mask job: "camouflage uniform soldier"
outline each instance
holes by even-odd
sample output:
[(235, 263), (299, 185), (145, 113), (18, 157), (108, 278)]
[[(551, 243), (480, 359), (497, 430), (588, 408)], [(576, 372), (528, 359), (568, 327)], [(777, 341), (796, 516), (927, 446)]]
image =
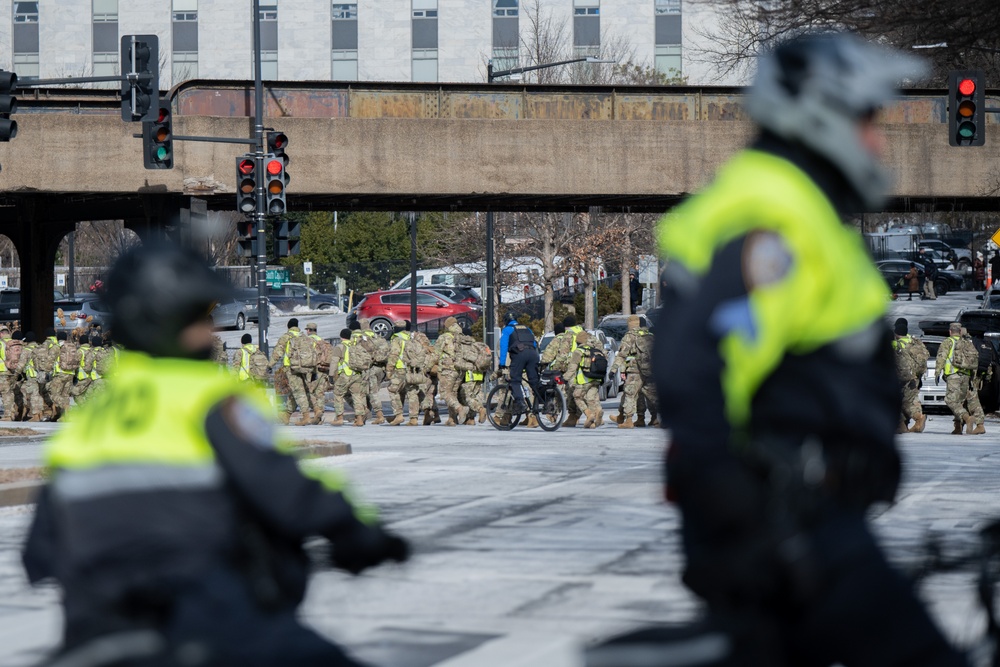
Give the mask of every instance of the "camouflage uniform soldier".
[(972, 432), (975, 427), (974, 419), (967, 411), (964, 404), (968, 396), (971, 371), (968, 360), (964, 357), (962, 348), (959, 344), (961, 340), (961, 324), (952, 322), (949, 327), (950, 336), (940, 344), (936, 358), (935, 381), (940, 384), (940, 377), (944, 375), (946, 382), (946, 404), (953, 414), (956, 420), (956, 428), (952, 434), (961, 435), (963, 422), (968, 431)]
[(24, 332), (19, 329), (12, 333), (12, 340), (7, 349), (4, 364), (13, 376), (14, 400), (16, 408), (15, 419), (19, 421), (27, 420), (29, 414), (23, 390), (24, 380), (24, 375), (21, 369), (23, 357), (27, 354), (24, 341)]
[(15, 373), (6, 366), (7, 347), (11, 340), (11, 331), (4, 325), (0, 330), (0, 402), (3, 408), (3, 414), (2, 421), (14, 421), (18, 411), (16, 406), (15, 393), (14, 389), (16, 377)]
[(371, 350), (373, 358), (373, 363), (371, 367), (365, 374), (365, 379), (369, 387), (367, 399), (370, 408), (374, 413), (375, 418), (373, 424), (381, 424), (385, 422), (384, 413), (379, 395), (382, 383), (386, 378), (386, 362), (389, 355), (389, 345), (387, 341), (372, 330), (369, 318), (359, 318), (358, 323), (361, 332), (371, 344)]
[(542, 352), (540, 358), (540, 363), (544, 368), (548, 368), (552, 370), (561, 370), (552, 367), (553, 363), (556, 359), (559, 351), (563, 344), (563, 340), (566, 336), (566, 326), (562, 323), (556, 323), (554, 326), (554, 337)]
[(35, 422), (42, 422), (45, 405), (40, 392), (38, 371), (36, 371), (34, 357), (36, 352), (39, 348), (34, 332), (28, 332), (25, 337), (26, 345), (18, 365), (18, 373), (24, 376), (21, 388), (24, 404), (30, 417), (28, 421)]
[(298, 326), (298, 318), (290, 318), (287, 324), (287, 331), (279, 339), (275, 345), (271, 355), (271, 365), (275, 372), (283, 375), (289, 387), (289, 391), (285, 398), (284, 410), (279, 413), (279, 421), (286, 425), (290, 423), (290, 418), (297, 407), (301, 414), (301, 424), (306, 421), (310, 406), (303, 376), (290, 371), (289, 349), (292, 339), (303, 335)]
[(211, 360), (221, 366), (226, 367), (229, 361), (226, 346), (223, 340), (217, 335), (212, 335), (212, 347)]
[[(438, 372), (440, 367), (437, 361), (437, 351), (424, 332), (414, 331), (412, 335), (412, 339), (423, 346), (429, 367), (421, 370), (427, 380), (421, 387), (421, 408), (424, 412), (423, 426), (441, 422), (436, 399), (438, 391), (439, 379)], [(416, 378), (411, 378), (407, 381), (412, 384), (410, 380)]]
[[(484, 423), (488, 417), (484, 402), (483, 385), (485, 374), (482, 370), (483, 366), (479, 366), (478, 370), (474, 368), (460, 372), (460, 382), (458, 396), (460, 403), (469, 410), (465, 421), (458, 421), (458, 425), (476, 425), (476, 417), (478, 413), (480, 423)], [(475, 349), (475, 342), (468, 328), (463, 328), (460, 340), (464, 346), (471, 343)]]
[(464, 423), (470, 409), (461, 404), (458, 397), (458, 392), (461, 379), (461, 375), (455, 367), (455, 360), (457, 352), (457, 337), (462, 335), (462, 331), (454, 317), (448, 317), (445, 321), (445, 332), (440, 335), (435, 345), (438, 361), (438, 379), (440, 395), (447, 405), (449, 416), (444, 426), (455, 426), (459, 423)]
[(80, 358), (77, 340), (68, 340), (65, 332), (59, 332), (57, 337), (61, 343), (53, 367), (53, 376), (49, 383), (48, 391), (53, 404), (54, 412), (53, 420), (58, 421), (70, 407), (71, 391), (78, 367)]
[(96, 350), (91, 345), (89, 337), (83, 337), (79, 346), (80, 360), (76, 373), (76, 384), (71, 387), (71, 394), (74, 400), (78, 404), (84, 402), (84, 396), (88, 390), (96, 372), (94, 367)]
[[(921, 341), (908, 335), (908, 321), (900, 317), (894, 324), (894, 339), (892, 344), (896, 355), (897, 376), (901, 385), (902, 401), (902, 414), (898, 432), (923, 432), (927, 418), (923, 413), (919, 397), (919, 389), (920, 381), (926, 370), (926, 362), (930, 355)], [(914, 419), (914, 427), (908, 428), (909, 419)]]
[[(571, 315), (564, 318), (565, 335), (560, 341), (555, 358), (551, 365), (552, 369), (562, 371), (568, 383), (572, 383), (571, 375), (577, 371), (570, 365), (571, 357), (577, 346), (579, 335), (584, 332), (583, 327), (576, 324), (576, 319)], [(567, 418), (562, 427), (576, 427), (583, 409), (577, 404), (575, 393), (571, 391), (566, 391)]]
[(50, 392), (50, 384), (53, 377), (54, 366), (60, 349), (58, 338), (53, 328), (48, 328), (46, 332), (46, 338), (39, 345), (34, 355), (35, 367), (38, 373), (39, 390), (45, 406), (44, 413), (50, 418), (54, 416), (55, 411)]
[(411, 393), (407, 391), (407, 367), (403, 357), (407, 344), (417, 344), (412, 342), (408, 322), (401, 320), (394, 320), (394, 332), (390, 340), (390, 350), (387, 362), (387, 372), (389, 380), (388, 391), (394, 418), (388, 424), (395, 426), (403, 423), (405, 419), (403, 413), (403, 395), (407, 395), (411, 425), (418, 425), (416, 416), (419, 410), (419, 393), (415, 390)]
[(978, 372), (978, 366), (979, 352), (967, 330), (963, 327), (960, 334), (961, 338), (959, 344), (966, 358), (977, 360), (977, 368), (972, 373), (969, 384), (969, 389), (966, 400), (966, 407), (974, 422), (974, 429), (966, 428), (966, 434), (986, 434), (984, 426), (985, 416), (979, 397), (979, 391), (982, 386), (983, 379)]
[(650, 360), (649, 356), (652, 345), (652, 334), (640, 327), (640, 318), (636, 315), (630, 315), (627, 320), (628, 330), (622, 339), (620, 348), (611, 369), (612, 375), (617, 381), (618, 373), (623, 377), (624, 385), (619, 418), (611, 418), (611, 421), (618, 424), (620, 428), (632, 428), (636, 426), (645, 426), (645, 410), (647, 403), (653, 407), (652, 411), (655, 416), (655, 394), (651, 402), (647, 397), (638, 414), (640, 421), (633, 422), (632, 418), (639, 408), (638, 400), (644, 396), (646, 383), (642, 375), (641, 368), (642, 362), (648, 367)]
[(317, 367), (312, 377), (307, 383), (308, 392), (314, 415), (312, 423), (317, 424), (322, 423), (326, 405), (326, 393), (329, 389), (329, 372), (330, 344), (318, 335), (318, 327), (316, 323), (306, 323), (306, 334), (314, 341), (317, 352)]
[(570, 356), (569, 368), (575, 372), (570, 381), (575, 400), (578, 406), (582, 407), (586, 418), (584, 428), (596, 428), (603, 420), (603, 412), (600, 404), (599, 393), (600, 380), (588, 378), (584, 375), (584, 365), (585, 355), (596, 341), (586, 331), (582, 331), (576, 335), (577, 347)]
[(354, 426), (364, 426), (367, 413), (367, 384), (363, 379), (363, 372), (352, 369), (350, 365), (350, 355), (358, 350), (361, 340), (352, 338), (352, 332), (349, 328), (341, 331), (341, 345), (335, 348), (331, 363), (331, 374), (336, 367), (337, 376), (333, 384), (333, 407), (335, 418), (330, 424), (336, 426), (344, 425), (343, 415), (345, 407), (345, 399), (349, 394), (356, 414)]
[(118, 360), (120, 348), (110, 344), (107, 339), (102, 340), (100, 336), (95, 335), (91, 337), (91, 345), (97, 348), (95, 356), (95, 376), (92, 380), (91, 385), (88, 391), (88, 398), (98, 393), (103, 390), (107, 378), (113, 373)]

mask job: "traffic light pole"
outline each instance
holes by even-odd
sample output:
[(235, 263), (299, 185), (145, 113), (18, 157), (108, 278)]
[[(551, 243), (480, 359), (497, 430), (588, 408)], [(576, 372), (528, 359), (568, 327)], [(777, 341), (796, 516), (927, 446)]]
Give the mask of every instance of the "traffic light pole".
[(258, 345), (265, 355), (269, 354), (267, 337), (268, 309), (266, 289), (267, 285), (266, 264), (267, 260), (266, 247), (266, 232), (265, 211), (266, 201), (263, 176), (264, 172), (265, 137), (263, 123), (263, 91), (261, 71), (261, 41), (260, 4), (259, 0), (252, 1), (253, 20), (254, 52), (254, 79), (255, 111), (254, 132), (256, 171), (259, 176), (256, 191), (256, 209), (254, 213), (254, 219), (256, 230), (257, 252), (256, 262), (258, 297)]

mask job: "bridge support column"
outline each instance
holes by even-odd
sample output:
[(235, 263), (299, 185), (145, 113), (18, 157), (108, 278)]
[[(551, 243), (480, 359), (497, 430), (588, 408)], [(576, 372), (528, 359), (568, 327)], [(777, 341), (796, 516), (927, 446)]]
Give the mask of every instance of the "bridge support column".
[(17, 232), (11, 236), (20, 256), (21, 280), (21, 296), (20, 315), (22, 331), (34, 331), (40, 339), (46, 329), (53, 326), (54, 263), (60, 242), (65, 235), (75, 230), (76, 223), (65, 222), (55, 223), (45, 223), (38, 201), (32, 197), (18, 203)]

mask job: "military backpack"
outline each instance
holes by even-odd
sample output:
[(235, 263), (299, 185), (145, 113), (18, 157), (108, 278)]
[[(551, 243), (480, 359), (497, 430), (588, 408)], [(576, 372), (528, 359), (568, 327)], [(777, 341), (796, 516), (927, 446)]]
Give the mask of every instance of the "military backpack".
[(289, 369), (295, 373), (310, 373), (316, 369), (317, 365), (317, 352), (315, 342), (313, 339), (305, 335), (294, 336), (289, 340), (288, 349)]
[(330, 371), (333, 347), (326, 339), (314, 339), (317, 356), (316, 368), (321, 373), (326, 374)]
[(12, 339), (5, 342), (5, 365), (8, 371), (13, 371), (18, 368), (24, 346), (21, 340)]
[(257, 349), (250, 354), (248, 365), (248, 372), (251, 378), (255, 380), (262, 381), (267, 379), (270, 365), (268, 358), (261, 350)]
[(403, 348), (402, 359), (403, 363), (406, 368), (424, 369), (427, 368), (427, 356), (425, 346), (418, 340), (414, 338), (405, 343)]
[(352, 371), (360, 373), (368, 370), (372, 365), (373, 357), (363, 339), (356, 340), (358, 341), (344, 343), (348, 367)]
[(580, 366), (580, 370), (585, 378), (593, 380), (599, 380), (603, 381), (606, 377), (608, 366), (607, 357), (601, 349), (587, 345), (577, 347), (577, 351), (582, 351)]
[(379, 365), (386, 365), (390, 352), (390, 347), (389, 342), (380, 335), (372, 333), (365, 335), (365, 339), (368, 341), (373, 363)]

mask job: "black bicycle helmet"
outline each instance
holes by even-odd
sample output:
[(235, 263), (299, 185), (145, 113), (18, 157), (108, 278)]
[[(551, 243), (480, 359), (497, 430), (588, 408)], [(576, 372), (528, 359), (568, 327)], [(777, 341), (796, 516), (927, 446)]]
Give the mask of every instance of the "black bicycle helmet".
[(504, 325), (509, 324), (517, 320), (516, 314), (509, 310), (504, 316)]
[(192, 250), (170, 242), (159, 241), (140, 246), (125, 253), (117, 260), (108, 277), (105, 300), (110, 310), (114, 339), (126, 348), (161, 357), (199, 357), (198, 353), (182, 348), (178, 339), (181, 331), (198, 320), (207, 317), (215, 303), (235, 295), (233, 288), (209, 267), (204, 258)]

